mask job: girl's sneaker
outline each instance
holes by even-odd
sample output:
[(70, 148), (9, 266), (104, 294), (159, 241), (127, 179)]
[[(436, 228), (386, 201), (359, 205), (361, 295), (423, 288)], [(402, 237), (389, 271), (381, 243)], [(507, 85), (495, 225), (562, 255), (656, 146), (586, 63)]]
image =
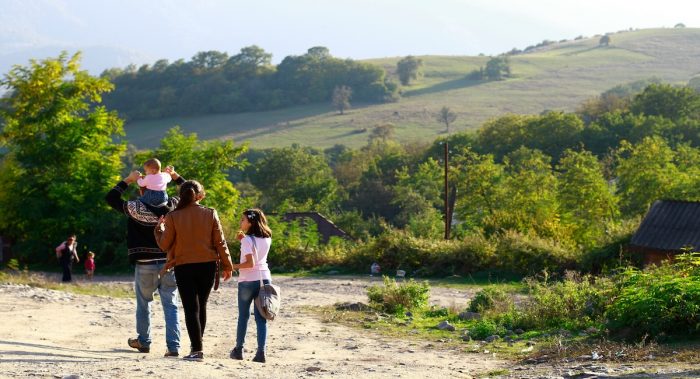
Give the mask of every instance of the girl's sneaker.
[(257, 351), (252, 361), (254, 362), (265, 363), (266, 359), (265, 360), (265, 355), (264, 351)]
[(204, 355), (203, 357), (203, 352), (199, 351), (200, 352), (191, 352), (190, 354), (183, 357), (184, 360), (192, 361), (196, 361), (200, 362), (203, 361)]
[(239, 360), (243, 360), (243, 348), (241, 347), (236, 347), (230, 351), (230, 358), (232, 359)]

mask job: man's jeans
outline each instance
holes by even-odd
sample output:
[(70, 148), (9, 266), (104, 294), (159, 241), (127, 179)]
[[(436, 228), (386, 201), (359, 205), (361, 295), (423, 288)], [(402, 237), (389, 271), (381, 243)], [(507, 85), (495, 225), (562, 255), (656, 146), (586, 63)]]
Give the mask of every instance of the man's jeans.
[[(259, 293), (260, 285), (259, 281), (238, 282), (238, 298), (239, 316), (237, 326), (237, 332), (236, 347), (243, 347), (247, 330), (247, 326), (250, 314), (250, 307)], [(257, 329), (257, 350), (264, 352), (265, 350), (267, 331), (267, 321), (259, 312), (257, 307), (253, 306), (254, 310), (254, 316)], [(269, 280), (266, 279), (262, 282), (269, 284)]]
[(135, 288), (137, 305), (136, 312), (136, 327), (140, 344), (144, 347), (150, 347), (151, 341), (150, 331), (151, 331), (150, 323), (151, 307), (154, 292), (158, 290), (162, 305), (165, 321), (165, 334), (167, 347), (168, 351), (175, 352), (179, 351), (180, 345), (180, 333), (177, 300), (177, 288), (173, 270), (167, 273), (163, 277), (159, 277), (159, 272), (163, 268), (163, 264), (142, 265), (137, 264), (135, 267)]

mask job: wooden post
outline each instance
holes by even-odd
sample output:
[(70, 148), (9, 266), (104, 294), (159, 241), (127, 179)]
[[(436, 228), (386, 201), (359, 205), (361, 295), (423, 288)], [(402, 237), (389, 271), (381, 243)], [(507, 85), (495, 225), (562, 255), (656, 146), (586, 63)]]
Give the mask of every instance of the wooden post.
[(444, 239), (449, 241), (450, 237), (451, 215), (451, 211), (449, 205), (449, 197), (448, 178), (449, 160), (448, 153), (449, 149), (447, 139), (444, 144), (444, 191), (445, 225), (445, 230)]

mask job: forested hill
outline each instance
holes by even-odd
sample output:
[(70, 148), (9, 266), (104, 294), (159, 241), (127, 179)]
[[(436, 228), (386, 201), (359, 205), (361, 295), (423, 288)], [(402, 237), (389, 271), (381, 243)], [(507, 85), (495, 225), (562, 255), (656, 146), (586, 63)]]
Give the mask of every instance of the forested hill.
[[(432, 140), (445, 132), (445, 126), (437, 121), (436, 113), (443, 107), (449, 107), (458, 117), (451, 127), (451, 132), (477, 128), (486, 120), (506, 113), (537, 114), (547, 110), (572, 111), (585, 100), (615, 86), (652, 78), (676, 84), (685, 84), (700, 72), (697, 63), (700, 57), (700, 28), (675, 28), (671, 29), (649, 29), (612, 33), (607, 47), (600, 44), (601, 36), (564, 41), (539, 43), (537, 47), (508, 57), (511, 75), (503, 80), (486, 80), (474, 78), (474, 73), (487, 64), (489, 57), (422, 56), (424, 76), (401, 88), (400, 98), (395, 101), (396, 65), (401, 57), (368, 60), (363, 62), (335, 59), (325, 50), (310, 50), (306, 55), (285, 59), (278, 67), (262, 64), (254, 65), (271, 77), (279, 77), (283, 67), (293, 68), (285, 85), (293, 87), (296, 92), (281, 91), (261, 92), (264, 87), (260, 81), (249, 82), (229, 95), (250, 98), (270, 96), (277, 102), (265, 105), (273, 110), (255, 111), (256, 107), (233, 109), (227, 113), (225, 107), (197, 116), (184, 116), (145, 120), (135, 120), (113, 100), (139, 83), (134, 81), (160, 69), (183, 63), (160, 62), (150, 67), (137, 70), (126, 76), (123, 71), (107, 72), (117, 86), (114, 94), (107, 98), (107, 104), (127, 117), (127, 139), (138, 147), (156, 146), (166, 131), (175, 125), (180, 125), (187, 132), (197, 132), (202, 139), (224, 139), (249, 140), (257, 147), (287, 146), (292, 143), (325, 148), (337, 144), (356, 146), (366, 143), (369, 130), (378, 125), (394, 124), (397, 138), (403, 141)], [(352, 109), (339, 116), (330, 105), (332, 88), (351, 77), (360, 81), (348, 85), (353, 87)], [(335, 70), (326, 68), (322, 77), (328, 82), (307, 82), (299, 65), (309, 61), (315, 53), (333, 59)], [(151, 101), (160, 101), (169, 97), (174, 99), (203, 97), (188, 89), (179, 94), (176, 90), (151, 83), (153, 90)], [(187, 76), (170, 78), (170, 83), (190, 81), (193, 76)], [(211, 76), (211, 84), (223, 86), (223, 82)], [(223, 95), (213, 97), (223, 101)], [(213, 64), (204, 60), (202, 65)]]

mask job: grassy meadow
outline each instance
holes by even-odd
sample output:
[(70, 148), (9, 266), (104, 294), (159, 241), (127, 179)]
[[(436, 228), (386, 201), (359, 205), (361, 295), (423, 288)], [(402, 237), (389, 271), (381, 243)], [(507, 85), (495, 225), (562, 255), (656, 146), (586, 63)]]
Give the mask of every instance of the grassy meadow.
[[(677, 29), (649, 29), (612, 33), (610, 46), (598, 47), (599, 36), (551, 44), (510, 58), (513, 77), (507, 80), (492, 82), (468, 80), (465, 76), (486, 63), (489, 57), (449, 56), (422, 56), (424, 63), (424, 78), (402, 89), (402, 97), (397, 103), (377, 104), (355, 104), (345, 115), (338, 115), (329, 104), (314, 104), (264, 112), (233, 114), (222, 114), (131, 122), (126, 124), (126, 140), (140, 148), (156, 147), (167, 130), (179, 124), (185, 132), (195, 132), (203, 139), (232, 139), (238, 142), (248, 141), (256, 148), (288, 146), (293, 143), (321, 148), (342, 144), (352, 147), (364, 146), (373, 126), (390, 123), (396, 125), (396, 137), (403, 142), (432, 140), (446, 133), (444, 126), (435, 121), (435, 113), (445, 105), (459, 116), (451, 131), (471, 130), (477, 128), (488, 119), (508, 113), (536, 114), (546, 110), (572, 111), (584, 100), (617, 85), (654, 77), (670, 83), (684, 84), (698, 72), (696, 58), (700, 51), (700, 29), (681, 28)], [(393, 77), (396, 63), (401, 57), (367, 60), (384, 67)]]

